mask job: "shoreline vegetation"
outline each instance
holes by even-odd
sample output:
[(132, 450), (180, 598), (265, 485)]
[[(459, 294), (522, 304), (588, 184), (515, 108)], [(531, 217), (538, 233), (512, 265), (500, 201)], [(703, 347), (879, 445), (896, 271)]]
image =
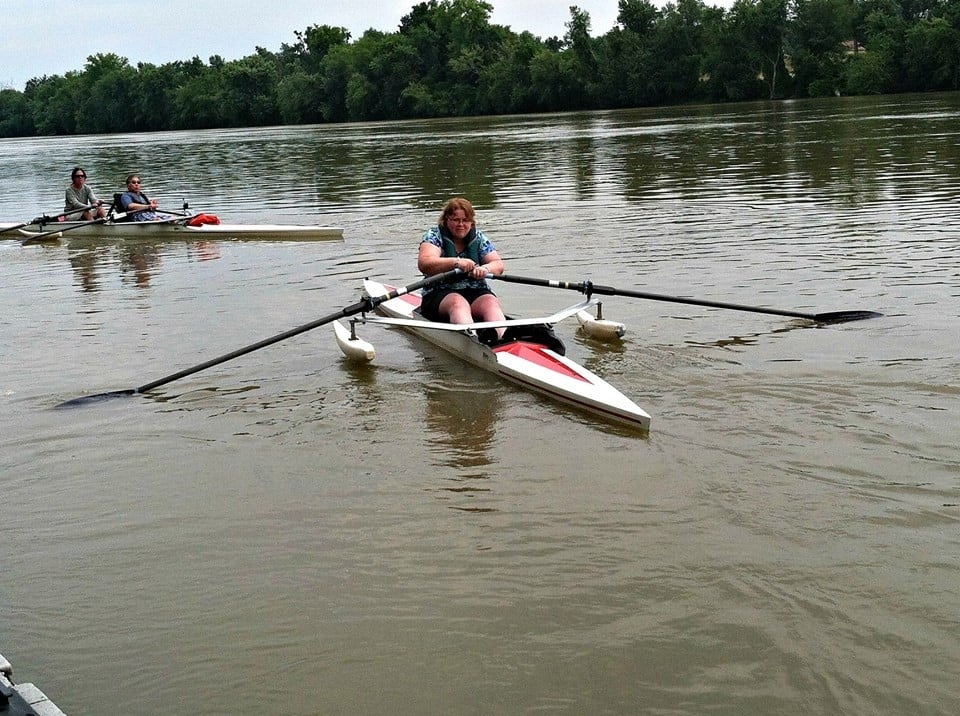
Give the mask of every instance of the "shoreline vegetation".
[(251, 55), (229, 62), (217, 56), (161, 64), (136, 63), (112, 53), (90, 55), (83, 69), (29, 80), (24, 90), (0, 89), (0, 138), (290, 125), (591, 110), (831, 96), (960, 90), (960, 0), (737, 0), (729, 10), (697, 0), (677, 0), (659, 8), (647, 0), (618, 0), (617, 24), (603, 36), (592, 36), (590, 14), (572, 5), (564, 36), (544, 39), (489, 22), (493, 6), (482, 0), (430, 0), (414, 5), (394, 33), (369, 30), (355, 40), (345, 28), (312, 24), (276, 52), (257, 47)]

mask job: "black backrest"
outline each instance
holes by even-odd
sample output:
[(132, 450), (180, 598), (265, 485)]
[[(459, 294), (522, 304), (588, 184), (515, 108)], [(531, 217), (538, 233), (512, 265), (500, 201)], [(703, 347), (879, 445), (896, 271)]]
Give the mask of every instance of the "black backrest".
[[(121, 200), (122, 193), (114, 193), (113, 198), (113, 202), (110, 211), (116, 215), (124, 212), (124, 209)], [(116, 221), (126, 221), (130, 218), (126, 216), (121, 219), (116, 219)]]

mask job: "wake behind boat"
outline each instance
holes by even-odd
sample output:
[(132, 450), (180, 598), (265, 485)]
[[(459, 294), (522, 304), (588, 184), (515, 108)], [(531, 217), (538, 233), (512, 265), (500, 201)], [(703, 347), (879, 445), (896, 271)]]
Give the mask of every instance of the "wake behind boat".
[[(551, 316), (462, 325), (430, 322), (419, 314), (420, 298), (419, 293), (407, 293), (377, 304), (376, 311), (386, 318), (364, 317), (356, 321), (400, 326), (472, 364), (496, 374), (513, 383), (608, 420), (629, 425), (647, 431), (650, 425), (650, 416), (617, 389), (579, 364), (565, 357), (563, 343), (552, 333), (552, 325), (597, 304), (597, 299), (589, 298)], [(387, 295), (394, 288), (371, 280), (364, 280), (364, 295), (371, 299)], [(503, 326), (506, 330), (503, 340), (491, 342), (480, 340), (486, 331)], [(342, 327), (337, 333), (341, 346), (349, 356), (350, 345), (344, 345), (345, 332)], [(369, 354), (365, 341), (361, 352)]]

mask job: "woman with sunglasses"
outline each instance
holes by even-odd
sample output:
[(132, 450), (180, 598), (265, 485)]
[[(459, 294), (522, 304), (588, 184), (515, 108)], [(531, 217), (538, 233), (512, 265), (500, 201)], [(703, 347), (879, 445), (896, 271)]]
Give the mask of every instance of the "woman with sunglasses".
[[(64, 212), (72, 212), (66, 218), (70, 220), (94, 220), (94, 213), (97, 218), (105, 218), (107, 213), (100, 200), (98, 200), (93, 191), (86, 183), (86, 171), (81, 167), (75, 167), (71, 174), (71, 184), (66, 187)], [(96, 206), (95, 211), (91, 210), (90, 206)]]
[[(418, 269), (427, 276), (458, 269), (465, 273), (461, 280), (428, 287), (424, 290), (421, 308), (422, 315), (430, 320), (464, 324), (475, 322), (505, 320), (499, 300), (490, 288), (484, 277), (487, 273), (502, 274), (505, 266), (494, 245), (484, 233), (476, 228), (474, 207), (466, 198), (454, 197), (444, 205), (437, 225), (428, 229), (423, 235), (419, 248)], [(498, 336), (502, 335), (504, 329), (497, 329)]]
[(167, 215), (157, 213), (158, 201), (148, 198), (141, 190), (142, 181), (139, 175), (131, 174), (126, 179), (126, 191), (120, 195), (120, 209), (128, 214), (128, 219), (134, 221), (154, 221), (168, 219)]

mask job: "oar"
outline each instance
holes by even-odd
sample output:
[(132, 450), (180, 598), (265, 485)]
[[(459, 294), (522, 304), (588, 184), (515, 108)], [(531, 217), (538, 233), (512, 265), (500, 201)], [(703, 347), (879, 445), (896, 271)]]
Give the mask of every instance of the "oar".
[(427, 286), (443, 282), (463, 273), (459, 269), (428, 277), (404, 287), (395, 289), (382, 296), (369, 297), (333, 313), (323, 317), (194, 366), (131, 389), (114, 391), (76, 398), (62, 403), (55, 407), (68, 407), (109, 398), (143, 393), (166, 384), (244, 355), (342, 318), (360, 313), (373, 311), (377, 306), (386, 301)]
[(12, 226), (0, 229), (0, 234), (18, 230), (30, 225), (35, 224), (49, 223), (62, 217), (65, 217), (75, 213), (81, 213), (96, 206), (95, 204), (92, 204), (62, 212), (51, 217), (44, 215), (27, 222), (22, 223)]
[(488, 274), (487, 278), (532, 285), (576, 290), (589, 296), (593, 294), (629, 297), (701, 306), (792, 317), (814, 321), (820, 323), (839, 323), (867, 319), (882, 316), (883, 314), (865, 310), (831, 312), (815, 314), (786, 310), (719, 302), (715, 301), (680, 297), (616, 288), (595, 284), (590, 281), (578, 282), (569, 282), (517, 276), (508, 274), (494, 275)]
[(108, 216), (74, 224), (70, 226), (56, 230), (35, 234), (21, 241), (21, 245), (29, 245), (53, 237), (57, 238), (64, 233), (79, 228), (104, 223), (111, 220), (117, 221), (125, 217), (125, 213), (119, 214), (108, 214)]

